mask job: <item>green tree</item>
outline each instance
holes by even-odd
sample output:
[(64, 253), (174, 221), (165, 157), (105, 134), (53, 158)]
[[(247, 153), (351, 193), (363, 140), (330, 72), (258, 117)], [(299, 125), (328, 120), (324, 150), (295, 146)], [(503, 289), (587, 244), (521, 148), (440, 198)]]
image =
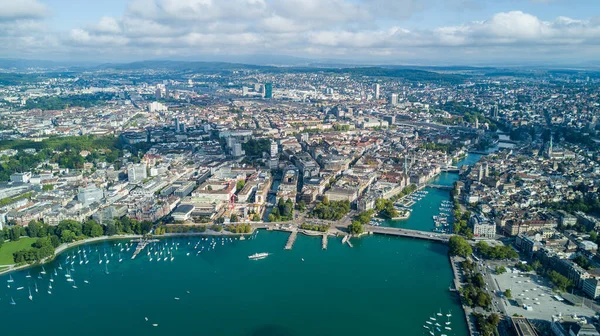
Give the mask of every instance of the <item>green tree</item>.
[(455, 256), (459, 256), (466, 257), (472, 254), (472, 248), (464, 238), (459, 236), (452, 236), (449, 241), (449, 251), (450, 255)]
[(246, 181), (244, 180), (238, 180), (236, 184), (236, 189), (238, 192), (242, 190), (244, 188)]
[(54, 188), (55, 187), (51, 184), (46, 184), (42, 186), (42, 190), (45, 191), (52, 191)]
[(233, 222), (238, 222), (239, 220), (239, 218), (237, 214), (232, 214), (230, 218), (230, 221)]
[(497, 266), (495, 270), (496, 274), (501, 274), (506, 273), (506, 268), (503, 266)]
[(512, 297), (512, 294), (510, 289), (506, 289), (504, 292), (504, 296), (509, 299), (513, 298)]
[(61, 240), (66, 243), (73, 242), (76, 238), (76, 234), (70, 230), (68, 229), (66, 229), (61, 231)]
[(351, 225), (349, 227), (349, 232), (354, 235), (357, 235), (362, 233), (363, 231), (363, 227), (360, 221), (354, 220), (356, 221), (352, 221)]

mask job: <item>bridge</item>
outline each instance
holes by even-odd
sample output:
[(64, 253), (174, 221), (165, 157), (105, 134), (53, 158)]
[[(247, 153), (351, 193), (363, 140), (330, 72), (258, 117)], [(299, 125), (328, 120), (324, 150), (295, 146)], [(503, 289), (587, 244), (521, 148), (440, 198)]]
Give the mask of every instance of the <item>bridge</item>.
[(440, 189), (445, 190), (452, 190), (454, 188), (453, 185), (446, 185), (432, 184), (428, 184), (425, 186), (432, 188)]
[(414, 230), (398, 228), (375, 226), (367, 225), (365, 227), (365, 231), (370, 232), (377, 234), (406, 237), (440, 242), (447, 243), (450, 237), (454, 236), (450, 234), (446, 234), (430, 232)]
[(457, 173), (460, 172), (460, 168), (459, 168), (455, 166), (448, 166), (440, 169), (442, 170), (440, 171), (445, 172), (453, 172)]

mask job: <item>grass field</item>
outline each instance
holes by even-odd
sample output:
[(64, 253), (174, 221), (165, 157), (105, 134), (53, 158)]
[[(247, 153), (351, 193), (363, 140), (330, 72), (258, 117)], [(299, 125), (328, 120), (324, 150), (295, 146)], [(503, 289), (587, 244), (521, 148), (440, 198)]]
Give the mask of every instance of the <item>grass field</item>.
[(27, 238), (22, 238), (18, 241), (14, 242), (4, 242), (0, 249), (0, 265), (14, 264), (13, 253), (18, 251), (24, 249), (30, 248), (33, 243), (38, 239), (34, 238), (25, 237)]

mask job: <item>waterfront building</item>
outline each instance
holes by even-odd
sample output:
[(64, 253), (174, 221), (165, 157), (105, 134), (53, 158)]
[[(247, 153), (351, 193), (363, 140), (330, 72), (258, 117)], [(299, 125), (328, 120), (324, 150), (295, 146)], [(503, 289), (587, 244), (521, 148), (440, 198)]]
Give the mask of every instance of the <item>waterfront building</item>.
[(374, 87), (374, 98), (375, 100), (379, 100), (380, 96), (380, 84), (375, 84)]

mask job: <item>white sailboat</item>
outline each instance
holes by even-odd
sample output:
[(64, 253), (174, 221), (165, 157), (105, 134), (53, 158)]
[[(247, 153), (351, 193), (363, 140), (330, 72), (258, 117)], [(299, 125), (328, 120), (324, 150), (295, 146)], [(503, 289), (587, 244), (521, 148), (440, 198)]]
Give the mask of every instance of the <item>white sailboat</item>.
[(29, 296), (28, 297), (31, 302), (33, 299), (33, 298), (30, 288), (29, 290)]
[(37, 294), (38, 290), (37, 283), (33, 284), (35, 285), (35, 291)]
[(40, 273), (43, 275), (47, 274), (46, 273), (46, 271), (44, 267), (42, 265), (42, 271)]

